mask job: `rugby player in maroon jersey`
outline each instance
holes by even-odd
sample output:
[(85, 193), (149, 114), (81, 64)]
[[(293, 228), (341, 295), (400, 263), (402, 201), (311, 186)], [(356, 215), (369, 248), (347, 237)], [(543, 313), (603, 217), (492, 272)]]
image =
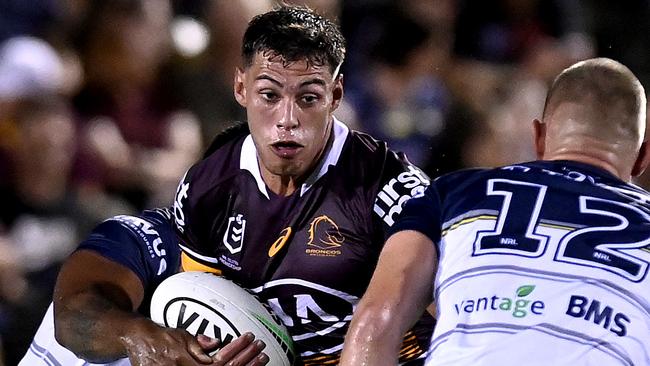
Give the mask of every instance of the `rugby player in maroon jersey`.
[[(419, 169), (410, 164), (404, 155), (391, 151), (385, 143), (351, 129), (332, 115), (343, 99), (343, 76), (339, 73), (345, 52), (345, 42), (337, 26), (306, 8), (282, 7), (252, 19), (244, 36), (242, 53), (243, 65), (237, 70), (234, 86), (235, 99), (247, 110), (247, 124), (237, 127), (211, 149), (207, 157), (190, 168), (180, 183), (174, 205), (177, 232), (183, 252), (182, 260), (185, 270), (205, 270), (219, 273), (251, 290), (270, 305), (288, 328), (302, 363), (309, 365), (337, 364), (345, 333), (357, 302), (367, 287), (388, 230), (405, 201), (424, 190), (430, 181)], [(405, 335), (401, 349), (400, 362), (417, 362), (426, 352), (433, 319), (425, 313), (420, 322)]]
[[(246, 32), (242, 48), (243, 64), (236, 74), (234, 86), (235, 98), (247, 111), (248, 120), (217, 137), (202, 160), (193, 166), (181, 180), (174, 202), (175, 228), (183, 250), (181, 261), (183, 269), (216, 272), (253, 291), (274, 310), (288, 328), (300, 357), (298, 363), (308, 365), (326, 365), (338, 363), (345, 333), (357, 303), (367, 287), (388, 231), (405, 201), (424, 190), (429, 183), (428, 178), (402, 155), (389, 150), (386, 143), (352, 130), (333, 116), (343, 97), (343, 78), (339, 71), (345, 55), (345, 42), (337, 26), (308, 9), (285, 6), (253, 18)], [(177, 337), (173, 330), (144, 325), (146, 321), (139, 317), (140, 331), (126, 335), (114, 334), (106, 338), (128, 341), (123, 354), (137, 353), (137, 360), (152, 360), (166, 353), (181, 355), (184, 363), (157, 359), (168, 364), (225, 364), (232, 358), (252, 360), (262, 346), (249, 339), (236, 339), (223, 357), (209, 361), (198, 355), (192, 337)], [(425, 312), (420, 322), (405, 334), (400, 351), (400, 363), (416, 366), (425, 355), (434, 320)], [(77, 310), (89, 314), (92, 307), (105, 304), (88, 302)], [(93, 296), (113, 297), (115, 293), (95, 292)], [(95, 317), (94, 322), (105, 322), (106, 317)], [(113, 322), (116, 333), (123, 328)], [(261, 354), (254, 362), (264, 363)], [(210, 346), (202, 340), (203, 350)]]

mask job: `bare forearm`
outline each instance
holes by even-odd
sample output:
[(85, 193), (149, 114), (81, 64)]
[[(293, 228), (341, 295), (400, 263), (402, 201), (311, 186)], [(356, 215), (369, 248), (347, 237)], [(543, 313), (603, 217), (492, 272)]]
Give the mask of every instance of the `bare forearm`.
[[(404, 332), (391, 324), (389, 311), (384, 309), (375, 309), (371, 306), (361, 306), (356, 312), (345, 340), (345, 348), (342, 356), (340, 365), (378, 366), (387, 365), (393, 366), (398, 364), (399, 347), (402, 341)], [(354, 349), (354, 353), (349, 351)]]
[(355, 311), (354, 316), (346, 337), (340, 365), (396, 365), (402, 339), (407, 330), (417, 321), (431, 302), (431, 290), (436, 259), (433, 244), (426, 236), (417, 232), (403, 231), (391, 236), (385, 245), (368, 288)]
[(55, 303), (55, 332), (57, 340), (63, 345), (81, 358), (96, 363), (110, 362), (127, 356), (125, 343), (133, 332), (133, 328), (151, 323), (151, 326), (156, 326), (151, 321), (132, 311), (130, 305), (112, 299), (99, 289), (92, 288)]

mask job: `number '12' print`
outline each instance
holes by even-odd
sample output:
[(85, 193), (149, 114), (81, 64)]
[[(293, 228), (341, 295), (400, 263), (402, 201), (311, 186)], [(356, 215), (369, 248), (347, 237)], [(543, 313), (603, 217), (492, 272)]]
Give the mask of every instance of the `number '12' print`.
[[(579, 196), (576, 203), (577, 216), (584, 220), (575, 224), (584, 224), (607, 221), (607, 225), (588, 225), (570, 232), (561, 239), (554, 257), (555, 261), (598, 268), (614, 273), (635, 282), (640, 281), (647, 275), (649, 263), (630, 254), (629, 250), (642, 248), (650, 245), (650, 230), (636, 230), (630, 226), (630, 222), (645, 223), (650, 228), (650, 216), (642, 210), (627, 203), (587, 196)], [(492, 179), (488, 181), (487, 195), (504, 197), (494, 230), (479, 232), (474, 243), (473, 255), (499, 254), (514, 255), (529, 257), (539, 257), (544, 254), (549, 238), (536, 232), (547, 191), (547, 187), (539, 184), (503, 179)]]

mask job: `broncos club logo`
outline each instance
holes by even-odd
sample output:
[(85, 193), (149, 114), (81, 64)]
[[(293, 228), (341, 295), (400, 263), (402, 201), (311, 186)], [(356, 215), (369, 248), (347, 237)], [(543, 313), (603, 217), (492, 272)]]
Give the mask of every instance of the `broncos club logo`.
[(320, 256), (335, 256), (341, 254), (341, 250), (337, 248), (341, 247), (345, 239), (336, 223), (326, 215), (321, 215), (313, 220), (308, 231), (309, 239), (307, 246), (306, 253), (311, 255)]

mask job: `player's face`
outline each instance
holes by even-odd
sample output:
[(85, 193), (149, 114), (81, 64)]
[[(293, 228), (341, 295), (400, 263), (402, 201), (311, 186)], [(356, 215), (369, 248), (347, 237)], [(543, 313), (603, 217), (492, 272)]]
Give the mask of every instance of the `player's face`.
[(262, 170), (277, 176), (298, 178), (302, 177), (314, 167), (325, 148), (332, 128), (334, 110), (338, 107), (343, 94), (341, 77), (335, 78), (327, 65), (317, 66), (300, 61), (284, 65), (281, 58), (258, 53), (251, 66), (243, 70), (238, 70), (235, 82), (235, 95), (238, 102), (247, 109), (248, 124), (259, 155)]

